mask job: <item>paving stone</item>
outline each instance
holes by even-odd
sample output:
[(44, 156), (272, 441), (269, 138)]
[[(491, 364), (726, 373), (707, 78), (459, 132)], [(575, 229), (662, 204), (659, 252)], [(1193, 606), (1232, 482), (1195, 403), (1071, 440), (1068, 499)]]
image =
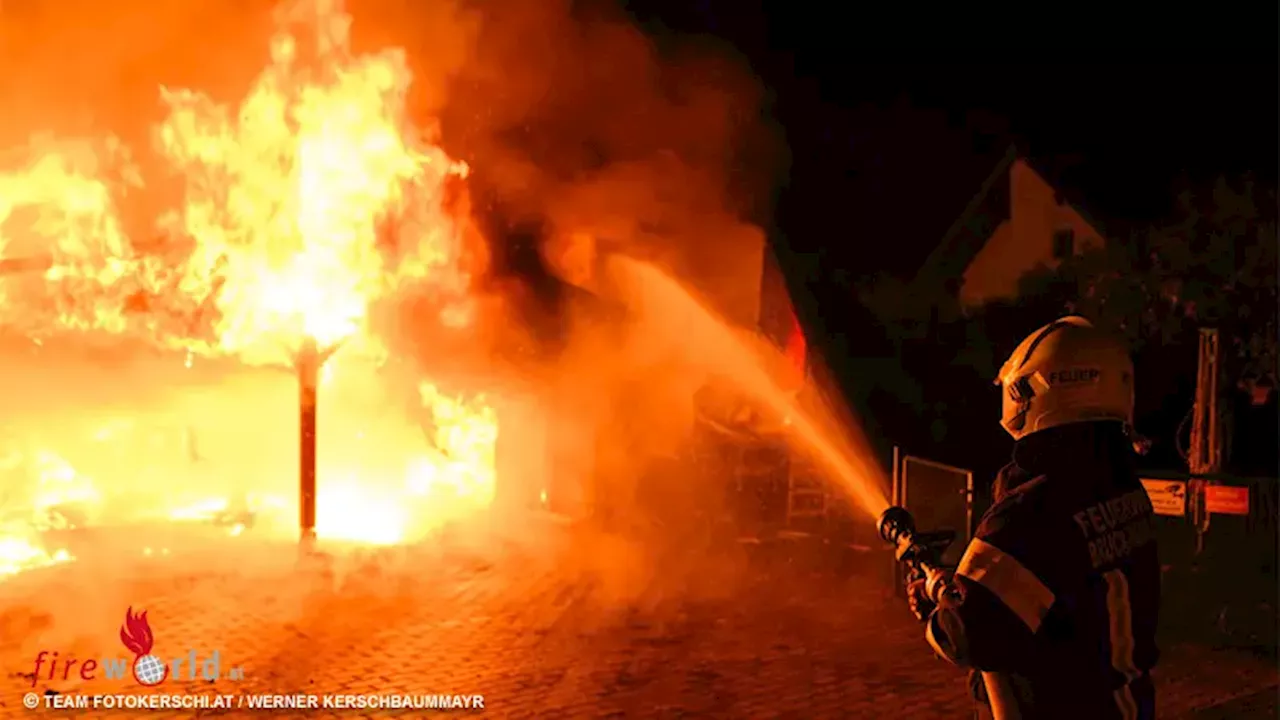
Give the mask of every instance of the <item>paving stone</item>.
[[(733, 584), (685, 592), (698, 578), (647, 577), (623, 589), (609, 573), (561, 554), (510, 550), (489, 557), (443, 552), (409, 552), (341, 562), (327, 575), (298, 571), (288, 562), (244, 562), (240, 567), (187, 569), (180, 562), (102, 574), (76, 563), (0, 584), (0, 719), (60, 713), (24, 710), (20, 697), (32, 689), (33, 655), (43, 649), (80, 657), (125, 656), (117, 632), (128, 604), (148, 610), (159, 656), (219, 650), (223, 669), (243, 667), (244, 679), (168, 680), (164, 692), (221, 693), (484, 694), (486, 717), (966, 718), (971, 716), (964, 674), (932, 656), (905, 607), (863, 577), (843, 580), (778, 569), (739, 576)], [(1169, 647), (1157, 676), (1162, 717), (1184, 717), (1280, 685), (1275, 663), (1243, 653), (1197, 646)], [(130, 681), (38, 681), (35, 691), (148, 693)], [(149, 717), (250, 716), (244, 708), (221, 711), (147, 711)], [(421, 713), (352, 711), (307, 712), (308, 717), (420, 717)], [(124, 710), (113, 714), (75, 713), (77, 717), (133, 717)]]

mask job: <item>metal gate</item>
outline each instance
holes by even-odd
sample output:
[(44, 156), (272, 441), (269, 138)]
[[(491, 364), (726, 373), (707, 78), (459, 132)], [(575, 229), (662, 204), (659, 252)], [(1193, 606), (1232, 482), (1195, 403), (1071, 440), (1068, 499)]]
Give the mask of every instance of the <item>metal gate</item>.
[(921, 530), (949, 529), (956, 531), (956, 540), (944, 557), (944, 561), (951, 565), (957, 564), (973, 531), (973, 475), (972, 471), (919, 457), (902, 454), (900, 448), (894, 447), (892, 504), (907, 508), (912, 514)]

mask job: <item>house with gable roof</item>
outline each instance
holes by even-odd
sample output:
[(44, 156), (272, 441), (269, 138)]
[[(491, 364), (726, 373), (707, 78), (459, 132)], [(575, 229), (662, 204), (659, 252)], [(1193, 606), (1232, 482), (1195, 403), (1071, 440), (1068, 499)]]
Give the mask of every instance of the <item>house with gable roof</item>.
[(1039, 267), (1055, 267), (1064, 260), (1105, 243), (1105, 236), (1099, 224), (1081, 209), (1064, 198), (1036, 168), (1035, 164), (1011, 146), (994, 168), (973, 198), (916, 274), (912, 287), (924, 292), (941, 287), (958, 300), (961, 309), (973, 309), (998, 301), (1017, 299), (1020, 278)]

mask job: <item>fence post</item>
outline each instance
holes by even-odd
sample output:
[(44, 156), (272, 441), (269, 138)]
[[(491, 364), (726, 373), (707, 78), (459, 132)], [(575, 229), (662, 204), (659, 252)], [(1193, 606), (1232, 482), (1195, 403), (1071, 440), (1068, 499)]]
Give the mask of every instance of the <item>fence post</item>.
[[(892, 449), (891, 498), (891, 505), (905, 507), (905, 502), (903, 497), (901, 471), (901, 448), (895, 444)], [(895, 558), (891, 558), (892, 569), (891, 574), (891, 579), (893, 586), (893, 592), (898, 592), (903, 586), (904, 579), (901, 567)]]
[(975, 493), (973, 471), (968, 471), (966, 478), (966, 504), (967, 508), (965, 533), (966, 543), (972, 538), (976, 529), (974, 525), (974, 509)]
[(901, 487), (900, 468), (901, 464), (900, 447), (895, 445), (892, 450), (892, 473), (891, 504), (897, 506), (903, 506), (904, 504), (901, 494)]
[(1219, 340), (1218, 330), (1211, 328), (1201, 328), (1200, 333), (1196, 390), (1189, 457), (1189, 469), (1192, 476), (1187, 488), (1193, 525), (1196, 533), (1195, 554), (1200, 556), (1204, 547), (1204, 538), (1209, 527), (1211, 515), (1206, 505), (1206, 488), (1209, 482), (1200, 477), (1218, 472), (1221, 460), (1218, 416)]

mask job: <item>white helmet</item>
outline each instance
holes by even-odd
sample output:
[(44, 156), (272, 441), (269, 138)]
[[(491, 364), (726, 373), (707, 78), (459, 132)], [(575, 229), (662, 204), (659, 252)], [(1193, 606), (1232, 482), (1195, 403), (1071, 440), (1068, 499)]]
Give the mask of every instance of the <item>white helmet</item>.
[(1126, 345), (1120, 340), (1097, 329), (1087, 320), (1078, 316), (1068, 316), (1042, 327), (1022, 341), (1003, 366), (996, 381), (1004, 389), (1001, 424), (1017, 440), (1036, 432), (1072, 423), (1102, 420), (1117, 420), (1132, 426), (1134, 400), (1133, 365)]

